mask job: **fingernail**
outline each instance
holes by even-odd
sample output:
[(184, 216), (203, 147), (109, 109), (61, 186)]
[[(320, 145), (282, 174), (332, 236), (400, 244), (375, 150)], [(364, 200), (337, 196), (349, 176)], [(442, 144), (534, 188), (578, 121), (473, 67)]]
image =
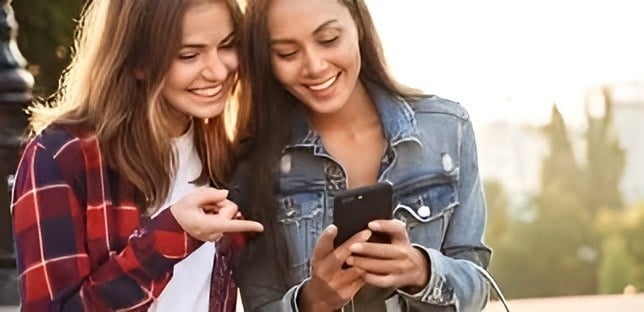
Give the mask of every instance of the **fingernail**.
[(376, 222), (371, 221), (368, 225), (369, 228), (375, 231), (378, 231), (380, 229), (380, 225)]
[(347, 264), (351, 266), (355, 265), (354, 264), (354, 261), (353, 257), (348, 257), (346, 261), (346, 265)]
[(360, 253), (362, 250), (362, 245), (358, 243), (354, 244), (352, 244), (349, 248), (349, 250), (353, 253)]

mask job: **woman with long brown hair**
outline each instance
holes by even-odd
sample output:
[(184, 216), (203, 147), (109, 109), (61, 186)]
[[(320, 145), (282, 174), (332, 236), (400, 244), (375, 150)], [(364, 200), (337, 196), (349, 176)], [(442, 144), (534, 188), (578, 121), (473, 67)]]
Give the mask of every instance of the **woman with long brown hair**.
[(239, 82), (237, 46), (241, 12), (235, 0), (94, 0), (85, 7), (80, 20), (72, 63), (62, 77), (59, 90), (51, 105), (37, 105), (31, 108), (33, 136), (26, 146), (17, 172), (12, 204), (12, 214), (23, 310), (31, 311), (177, 310), (192, 311), (234, 311), (236, 290), (232, 280), (229, 261), (236, 246), (229, 239), (220, 240), (225, 232), (262, 231), (262, 224), (238, 219), (237, 205), (227, 199), (226, 184), (235, 165), (232, 146), (236, 125), (229, 125), (225, 117), (231, 96)]
[[(261, 221), (267, 230), (249, 243), (239, 275), (239, 283), (245, 311), (447, 311), (481, 311), (487, 301), (490, 276), (485, 270), (489, 263), (491, 251), (483, 242), (486, 207), (480, 181), (473, 128), (467, 111), (458, 103), (416, 91), (398, 84), (387, 71), (380, 42), (364, 0), (248, 0), (245, 19), (243, 61), (248, 71), (252, 114), (257, 121), (244, 191), (248, 191), (247, 204), (240, 205), (248, 218)], [(375, 220), (345, 243), (335, 247), (334, 198), (339, 191), (371, 185), (377, 182), (390, 183), (393, 187), (391, 214), (395, 220)], [(390, 243), (367, 242), (373, 232), (388, 235)]]

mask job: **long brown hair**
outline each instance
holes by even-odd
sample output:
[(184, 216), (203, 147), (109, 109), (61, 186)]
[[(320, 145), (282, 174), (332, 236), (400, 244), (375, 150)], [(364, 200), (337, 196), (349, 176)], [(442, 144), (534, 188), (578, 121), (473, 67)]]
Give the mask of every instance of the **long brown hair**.
[[(89, 2), (83, 9), (76, 31), (72, 62), (63, 74), (57, 91), (49, 103), (39, 103), (30, 108), (32, 130), (35, 135), (51, 124), (87, 126), (95, 130), (106, 162), (134, 185), (139, 191), (142, 199), (141, 212), (159, 206), (166, 198), (174, 171), (174, 160), (167, 126), (170, 115), (169, 105), (160, 94), (164, 84), (165, 76), (180, 46), (182, 37), (182, 21), (188, 7), (197, 3), (221, 0), (95, 0)], [(246, 120), (236, 120), (224, 117), (234, 115), (234, 107), (228, 103), (224, 113), (208, 121), (194, 120), (194, 141), (203, 165), (203, 171), (196, 181), (202, 183), (210, 179), (220, 186), (228, 179), (234, 165), (234, 159), (231, 154), (231, 130), (236, 131), (235, 122), (242, 125)], [(241, 27), (242, 14), (236, 0), (225, 0), (230, 8), (235, 30)], [(135, 73), (139, 73), (146, 79), (137, 79)]]
[[(276, 181), (275, 164), (290, 136), (291, 113), (298, 104), (296, 98), (285, 90), (273, 75), (270, 58), (270, 40), (267, 23), (270, 0), (247, 0), (243, 30), (244, 34), (243, 40), (245, 47), (241, 50), (242, 62), (245, 66), (249, 89), (248, 93), (251, 105), (251, 116), (254, 122), (254, 137), (252, 149), (249, 155), (251, 171), (253, 175), (247, 190), (251, 196), (246, 216), (252, 219), (258, 220), (264, 224), (265, 230), (262, 235), (266, 235), (264, 248), (281, 254), (278, 258), (277, 269), (283, 282), (288, 281), (290, 273), (288, 259), (289, 250), (283, 247), (284, 235), (275, 224), (278, 206), (274, 196)], [(362, 81), (373, 83), (392, 95), (400, 97), (412, 102), (423, 96), (421, 92), (404, 86), (396, 82), (388, 71), (381, 43), (368, 9), (363, 0), (328, 0), (338, 1), (348, 8), (358, 28), (360, 53), (362, 61), (359, 77)]]

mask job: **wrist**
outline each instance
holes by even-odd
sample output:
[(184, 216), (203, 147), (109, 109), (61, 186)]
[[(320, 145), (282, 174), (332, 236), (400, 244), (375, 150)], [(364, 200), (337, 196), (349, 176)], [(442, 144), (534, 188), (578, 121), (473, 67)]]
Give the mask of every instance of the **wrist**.
[(299, 294), (297, 300), (297, 304), (300, 311), (305, 312), (326, 312), (333, 311), (333, 309), (328, 307), (325, 302), (316, 296), (317, 293), (313, 285), (311, 285), (311, 280), (307, 280), (302, 286), (302, 288)]
[(300, 311), (305, 312), (312, 312), (316, 311), (313, 306), (316, 300), (314, 298), (314, 293), (311, 289), (310, 280), (304, 283), (297, 299), (297, 304)]
[(416, 269), (413, 274), (414, 279), (406, 286), (399, 288), (403, 291), (409, 293), (416, 293), (424, 289), (428, 282), (430, 274), (430, 260), (427, 254), (422, 250), (416, 247), (413, 248), (412, 257), (413, 257), (412, 261), (417, 264)]

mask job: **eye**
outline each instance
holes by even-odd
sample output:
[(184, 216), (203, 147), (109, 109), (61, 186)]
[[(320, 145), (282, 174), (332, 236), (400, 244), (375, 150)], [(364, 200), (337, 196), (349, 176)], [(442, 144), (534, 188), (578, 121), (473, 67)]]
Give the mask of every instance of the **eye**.
[(294, 52), (280, 53), (275, 53), (279, 56), (277, 57), (284, 58), (290, 58), (294, 56), (297, 52), (298, 51), (292, 51)]
[(179, 59), (182, 60), (187, 60), (194, 59), (199, 54), (190, 52), (191, 53), (180, 53), (178, 56)]
[(326, 38), (319, 40), (319, 43), (326, 45), (328, 45), (334, 43), (339, 37), (340, 36), (335, 36), (328, 39)]

